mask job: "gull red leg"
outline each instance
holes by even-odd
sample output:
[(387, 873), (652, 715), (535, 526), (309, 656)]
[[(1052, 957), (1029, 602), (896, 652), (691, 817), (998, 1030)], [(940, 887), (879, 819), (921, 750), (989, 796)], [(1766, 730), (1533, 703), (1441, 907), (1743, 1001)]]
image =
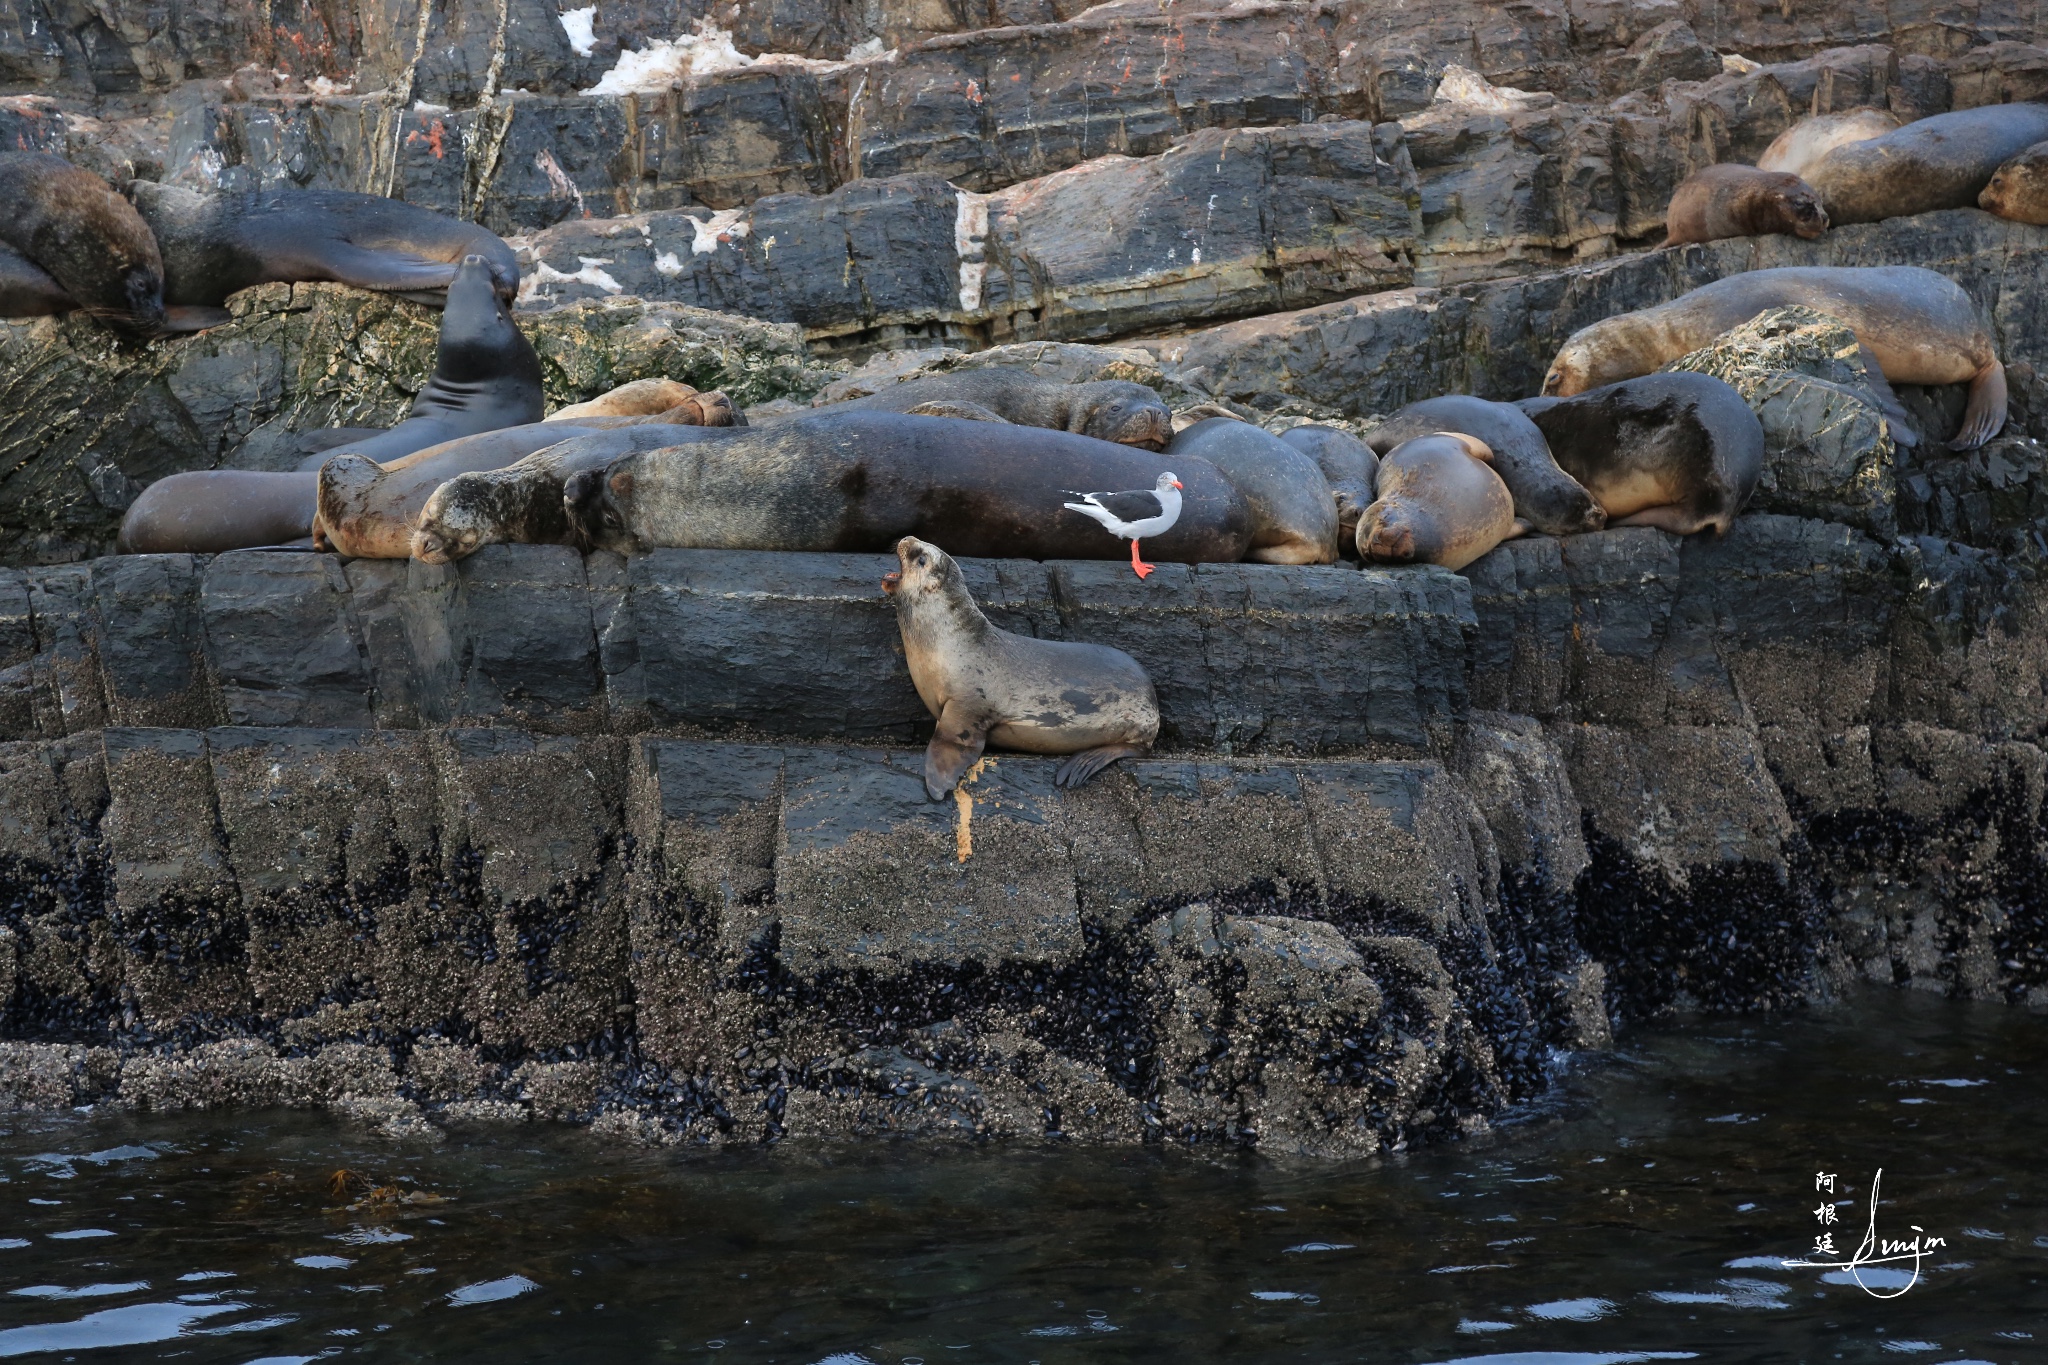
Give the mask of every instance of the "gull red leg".
[(1149, 576), (1155, 566), (1143, 562), (1140, 558), (1138, 540), (1133, 539), (1131, 543), (1132, 550), (1131, 559), (1134, 573), (1142, 580)]

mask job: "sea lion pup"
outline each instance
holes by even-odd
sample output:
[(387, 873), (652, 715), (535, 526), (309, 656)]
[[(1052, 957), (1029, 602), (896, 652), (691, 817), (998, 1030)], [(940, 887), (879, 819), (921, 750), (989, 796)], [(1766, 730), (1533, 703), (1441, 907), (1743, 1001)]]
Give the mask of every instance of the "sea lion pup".
[(1591, 493), (1560, 468), (1541, 432), (1518, 407), (1465, 395), (1448, 395), (1412, 404), (1400, 410), (1369, 435), (1368, 442), (1381, 456), (1408, 441), (1437, 432), (1459, 433), (1476, 438), (1491, 451), (1491, 468), (1511, 493), (1515, 516), (1525, 528), (1557, 536), (1600, 530), (1606, 523), (1606, 514)]
[(1711, 376), (1682, 372), (1642, 376), (1566, 398), (1536, 398), (1517, 404), (1543, 432), (1560, 466), (1600, 499), (1610, 526), (1651, 526), (1684, 535), (1710, 528), (1724, 535), (1754, 491), (1764, 466), (1765, 440), (1760, 421), (1734, 388)]
[(1373, 563), (1434, 563), (1455, 571), (1471, 563), (1517, 533), (1512, 498), (1491, 465), (1491, 451), (1479, 439), (1459, 433), (1436, 433), (1407, 441), (1381, 457), (1378, 497), (1361, 518), (1356, 534), (1359, 557)]
[(914, 537), (904, 537), (894, 546), (900, 569), (885, 576), (881, 585), (894, 601), (908, 668), (919, 695), (937, 722), (925, 753), (925, 785), (931, 799), (944, 799), (989, 745), (1031, 753), (1073, 755), (1056, 771), (1055, 784), (1062, 788), (1078, 788), (1116, 759), (1147, 754), (1159, 730), (1160, 716), (1152, 683), (1143, 668), (1125, 652), (1099, 644), (1042, 640), (1006, 632), (990, 624), (967, 589), (957, 563), (941, 549)]
[(731, 435), (733, 428), (648, 424), (585, 433), (547, 446), (504, 467), (460, 473), (437, 486), (419, 509), (408, 544), (411, 557), (432, 564), (448, 564), (492, 543), (559, 544), (590, 548), (567, 514), (564, 490), (569, 479), (583, 470), (600, 471), (620, 455)]
[[(570, 518), (587, 544), (628, 552), (663, 547), (883, 553), (905, 534), (942, 542), (951, 553), (994, 558), (1121, 559), (1123, 544), (1090, 518), (1063, 507), (1071, 489), (1151, 487), (1168, 464), (1160, 455), (1071, 433), (1010, 424), (835, 409), (735, 432), (720, 440), (624, 455), (605, 468), (574, 474), (563, 491)], [(1171, 463), (1184, 484), (1182, 513), (1171, 529), (1144, 543), (1153, 559), (1179, 563), (1236, 562), (1249, 548), (1253, 519), (1242, 495), (1208, 461), (1188, 457)]]
[(1882, 136), (1901, 126), (1901, 119), (1888, 111), (1868, 107), (1842, 112), (1810, 116), (1799, 121), (1778, 136), (1758, 159), (1756, 165), (1759, 170), (1783, 172), (1803, 178), (1807, 168), (1835, 147)]
[[(1669, 303), (1605, 319), (1576, 332), (1562, 345), (1542, 385), (1544, 395), (1565, 396), (1652, 372), (1771, 308), (1801, 304), (1839, 319), (1853, 331), (1884, 382), (1919, 384), (1969, 383), (1970, 393), (1961, 428), (1948, 446), (1959, 451), (1981, 446), (2003, 427), (2007, 411), (2007, 382), (1990, 335), (1978, 318), (1969, 295), (1942, 275), (1920, 267), (1783, 267), (1740, 273), (1694, 290)], [(1892, 422), (1895, 438), (1909, 445), (1918, 440), (1888, 386), (1872, 391)]]
[(2048, 140), (2030, 146), (2001, 165), (1978, 197), (1978, 206), (2002, 218), (2031, 225), (2048, 225)]
[[(107, 182), (59, 157), (42, 153), (0, 152), (0, 239), (27, 264), (47, 277), (70, 305), (131, 336), (150, 337), (167, 331), (164, 267), (158, 244), (143, 219)], [(8, 272), (10, 301), (32, 304), (39, 311), (14, 316), (66, 311), (33, 274), (17, 265)]]
[(1279, 564), (1325, 564), (1337, 560), (1339, 519), (1335, 499), (1318, 463), (1312, 457), (1262, 429), (1231, 416), (1206, 419), (1176, 434), (1165, 450), (1170, 463), (1190, 454), (1214, 465), (1244, 498), (1253, 515), (1253, 534), (1248, 560)]
[(1369, 444), (1341, 430), (1317, 424), (1305, 424), (1282, 432), (1278, 438), (1317, 461), (1337, 509), (1339, 548), (1354, 546), (1356, 527), (1366, 508), (1375, 500), (1379, 457)]
[(403, 294), (436, 305), (468, 256), (484, 258), (496, 291), (509, 301), (518, 292), (519, 270), (516, 255), (503, 240), (482, 227), (394, 199), (346, 191), (282, 189), (205, 195), (175, 186), (137, 179), (126, 186), (128, 196), (160, 246), (168, 303), (217, 308), (234, 292), (267, 282), (332, 281), (364, 289)]
[(1667, 237), (1662, 245), (1668, 247), (1727, 238), (1784, 234), (1811, 240), (1824, 235), (1829, 223), (1817, 193), (1796, 175), (1722, 163), (1694, 173), (1677, 187), (1667, 209)]
[[(867, 410), (905, 412), (927, 403), (972, 404), (1009, 423), (1077, 433), (1150, 450), (1163, 450), (1173, 436), (1172, 415), (1154, 391), (1141, 384), (1123, 381), (1101, 381), (1072, 384), (1036, 375), (1024, 367), (989, 366), (920, 376), (862, 398), (827, 405), (817, 411)], [(965, 412), (954, 411), (945, 415), (965, 417)]]
[(1995, 171), (2009, 159), (2048, 137), (2048, 105), (2016, 102), (1958, 111), (1915, 121), (1882, 136), (1835, 147), (1805, 169), (1804, 178), (1818, 192), (1831, 221), (1838, 226), (1952, 208), (1974, 207)]

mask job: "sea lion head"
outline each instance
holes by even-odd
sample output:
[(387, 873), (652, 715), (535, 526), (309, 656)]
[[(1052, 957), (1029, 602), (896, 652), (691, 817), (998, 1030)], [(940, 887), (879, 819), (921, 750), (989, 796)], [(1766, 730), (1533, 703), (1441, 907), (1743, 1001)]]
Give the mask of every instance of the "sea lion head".
[(2015, 221), (2038, 224), (2046, 217), (2042, 195), (2042, 172), (2048, 165), (2048, 144), (2037, 144), (2014, 156), (1999, 167), (1979, 197), (1979, 206), (1995, 215)]
[(1599, 384), (1598, 328), (1601, 324), (1595, 324), (1570, 337), (1558, 352), (1545, 376), (1541, 391), (1542, 395), (1559, 397), (1576, 395)]
[(633, 539), (627, 528), (637, 476), (638, 456), (629, 454), (600, 469), (583, 469), (570, 476), (563, 485), (564, 513), (571, 529), (584, 544), (599, 548), (627, 548)]
[(427, 499), (410, 540), (411, 557), (427, 564), (444, 565), (471, 554), (500, 535), (488, 496), (493, 484), (474, 473), (464, 473), (445, 482)]
[(965, 592), (964, 580), (957, 562), (939, 547), (914, 537), (905, 536), (894, 546), (900, 568), (885, 575), (882, 581), (882, 590), (896, 600), (899, 611), (912, 608), (923, 602)]
[(1172, 413), (1151, 388), (1129, 381), (1103, 381), (1082, 386), (1085, 392), (1077, 395), (1071, 430), (1101, 439), (1155, 451), (1164, 450), (1174, 435)]
[(1437, 520), (1423, 509), (1395, 493), (1382, 496), (1366, 508), (1357, 525), (1355, 543), (1360, 557), (1368, 562), (1403, 564), (1436, 559), (1442, 548), (1443, 537)]
[(1829, 220), (1818, 193), (1812, 186), (1796, 175), (1781, 173), (1771, 177), (1764, 191), (1770, 215), (1782, 222), (1789, 233), (1803, 239), (1812, 240), (1822, 237), (1829, 228)]
[(370, 498), (376, 486), (385, 476), (385, 471), (373, 461), (359, 454), (348, 453), (334, 456), (321, 465), (318, 474), (314, 536), (317, 548), (351, 555), (365, 530)]

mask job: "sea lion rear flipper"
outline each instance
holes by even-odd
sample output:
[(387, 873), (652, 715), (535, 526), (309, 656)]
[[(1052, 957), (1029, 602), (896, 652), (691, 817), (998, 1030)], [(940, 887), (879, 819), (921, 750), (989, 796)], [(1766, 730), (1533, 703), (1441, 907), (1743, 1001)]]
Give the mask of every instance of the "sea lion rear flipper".
[(929, 798), (939, 801), (954, 789), (970, 767), (979, 759), (985, 748), (987, 727), (985, 723), (965, 720), (964, 709), (950, 701), (941, 711), (934, 735), (927, 747), (925, 762), (925, 782)]
[(455, 279), (456, 264), (430, 259), (413, 253), (390, 250), (369, 250), (344, 242), (323, 243), (318, 254), (321, 265), (337, 282), (363, 289), (387, 292), (444, 290)]
[(163, 332), (169, 334), (193, 333), (229, 323), (233, 316), (224, 308), (199, 305), (167, 305), (164, 310)]
[(1077, 788), (1085, 784), (1104, 768), (1121, 758), (1142, 756), (1149, 751), (1148, 746), (1130, 744), (1104, 745), (1072, 755), (1055, 774), (1055, 786), (1068, 789)]
[(1009, 424), (1009, 420), (983, 405), (961, 400), (933, 400), (920, 403), (905, 410), (905, 415), (943, 417), (965, 420)]
[(2008, 398), (2004, 367), (1994, 358), (1971, 381), (1968, 402), (1961, 427), (1948, 448), (1955, 450), (1975, 449), (1988, 441), (2002, 429), (2007, 418)]

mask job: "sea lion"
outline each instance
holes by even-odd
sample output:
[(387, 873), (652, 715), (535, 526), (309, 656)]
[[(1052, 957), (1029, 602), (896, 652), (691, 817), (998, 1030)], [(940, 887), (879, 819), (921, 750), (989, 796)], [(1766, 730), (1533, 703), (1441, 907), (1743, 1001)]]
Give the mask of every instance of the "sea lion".
[[(1574, 333), (1560, 349), (1541, 387), (1544, 395), (1567, 396), (1653, 371), (1771, 308), (1799, 304), (1835, 317), (1851, 328), (1885, 382), (1920, 384), (1969, 383), (1970, 391), (1962, 426), (1949, 447), (1957, 450), (1979, 447), (2003, 428), (2007, 409), (2007, 383), (1990, 334), (1978, 318), (1969, 295), (1946, 277), (1920, 267), (1785, 267), (1744, 272), (1698, 288), (1668, 303), (1603, 320)], [(1874, 393), (1891, 418), (1896, 438), (1909, 445), (1917, 439), (1889, 387)]]
[(2048, 140), (2031, 146), (2009, 159), (1998, 168), (1978, 198), (1978, 206), (2002, 218), (2031, 225), (2048, 225)]
[(1354, 546), (1356, 526), (1365, 509), (1375, 500), (1379, 457), (1369, 444), (1341, 430), (1317, 424), (1306, 424), (1283, 431), (1278, 438), (1316, 461), (1331, 492), (1338, 514), (1338, 541), (1340, 548)]
[(1359, 522), (1355, 540), (1361, 559), (1376, 563), (1434, 563), (1455, 571), (1464, 567), (1516, 534), (1512, 497), (1491, 466), (1491, 452), (1482, 440), (1460, 433), (1436, 433), (1407, 441), (1387, 452), (1381, 459), (1377, 498)]
[(1264, 430), (1233, 417), (1209, 418), (1175, 435), (1165, 450), (1170, 463), (1188, 454), (1212, 463), (1244, 498), (1253, 516), (1253, 534), (1248, 559), (1257, 562), (1284, 564), (1324, 564), (1337, 560), (1339, 520), (1335, 500), (1318, 463), (1309, 455)]
[(115, 542), (118, 554), (178, 553), (218, 553), (230, 550), (288, 544), (308, 537), (314, 516), (318, 477), (310, 472), (268, 472), (241, 470), (210, 470), (176, 473), (150, 483), (127, 510)]
[(693, 386), (667, 378), (647, 378), (619, 385), (591, 400), (565, 406), (545, 417), (547, 421), (572, 421), (582, 417), (651, 415), (664, 412), (699, 394)]
[(1831, 221), (1839, 226), (1950, 208), (1974, 207), (1992, 176), (2007, 160), (2048, 137), (2048, 104), (2012, 103), (1951, 112), (1912, 122), (1879, 137), (1837, 146), (1808, 166), (1803, 177), (1819, 194)]
[(300, 468), (315, 468), (333, 455), (349, 453), (380, 464), (466, 436), (543, 421), (544, 405), (540, 359), (516, 324), (503, 297), (496, 291), (488, 260), (473, 254), (458, 267), (442, 316), (434, 371), (413, 402), (409, 416), (384, 432), (348, 443), (345, 447), (308, 456)]
[(1163, 450), (1173, 434), (1172, 415), (1153, 390), (1134, 382), (1104, 381), (1072, 384), (1040, 376), (1020, 366), (990, 366), (921, 376), (861, 398), (828, 405), (812, 411), (870, 410), (906, 413), (924, 403), (975, 404), (999, 419), (1015, 424), (1071, 432), (1152, 450)]
[(58, 315), (76, 311), (79, 305), (48, 273), (10, 246), (0, 241), (0, 318), (23, 318)]
[(1564, 398), (1535, 398), (1517, 404), (1543, 433), (1560, 467), (1591, 491), (1606, 510), (1609, 526), (1652, 526), (1683, 535), (1710, 528), (1724, 535), (1752, 494), (1764, 468), (1765, 442), (1761, 424), (1752, 409), (1731, 386), (1711, 376), (1681, 372), (1643, 376)]
[(1540, 429), (1515, 406), (1464, 395), (1448, 395), (1412, 404), (1400, 410), (1369, 435), (1368, 443), (1383, 456), (1403, 443), (1435, 432), (1458, 433), (1476, 438), (1489, 448), (1491, 468), (1510, 491), (1516, 518), (1529, 529), (1556, 536), (1596, 531), (1606, 525), (1606, 515), (1592, 494), (1557, 465)]
[(5, 302), (28, 310), (7, 316), (33, 316), (78, 309), (131, 336), (151, 337), (171, 329), (165, 310), (164, 267), (158, 244), (143, 219), (107, 182), (59, 157), (45, 153), (7, 152), (0, 154), (0, 240), (11, 250), (5, 273)]
[(1100, 644), (1033, 639), (1002, 630), (989, 623), (969, 592), (956, 561), (937, 546), (907, 535), (894, 546), (900, 568), (884, 577), (882, 587), (893, 598), (911, 680), (937, 723), (925, 757), (925, 785), (932, 800), (944, 799), (989, 745), (1032, 753), (1073, 755), (1054, 774), (1057, 787), (1077, 788), (1120, 757), (1145, 755), (1158, 734), (1160, 717), (1153, 686), (1144, 669), (1125, 652)]
[(444, 564), (466, 557), (488, 543), (588, 545), (565, 511), (564, 489), (569, 479), (582, 470), (600, 470), (623, 454), (727, 436), (732, 428), (665, 425), (635, 425), (585, 433), (540, 449), (506, 466), (458, 473), (434, 489), (421, 506), (408, 544), (411, 556), (429, 564)]
[(470, 256), (483, 257), (496, 290), (508, 302), (518, 293), (519, 269), (516, 255), (504, 241), (483, 227), (394, 199), (348, 191), (281, 189), (204, 195), (172, 185), (136, 179), (126, 186), (130, 200), (161, 248), (166, 301), (173, 304), (218, 307), (232, 293), (266, 282), (333, 281), (364, 289), (400, 293), (431, 304), (453, 284), (462, 263)]
[(1783, 234), (1810, 240), (1824, 236), (1829, 224), (1816, 191), (1796, 175), (1731, 164), (1719, 164), (1694, 173), (1676, 188), (1667, 208), (1665, 247), (1737, 237)]
[[(981, 557), (1111, 559), (1124, 556), (1122, 541), (1063, 504), (1072, 489), (1150, 487), (1167, 465), (1163, 456), (1085, 436), (1033, 427), (841, 409), (735, 432), (723, 440), (625, 455), (601, 471), (585, 470), (569, 479), (563, 498), (579, 534), (591, 545), (627, 551), (666, 547), (862, 552), (884, 552), (905, 534), (935, 540), (955, 554)], [(1171, 529), (1145, 542), (1149, 555), (1169, 563), (1236, 562), (1249, 547), (1253, 519), (1242, 495), (1206, 460), (1176, 457), (1172, 465), (1185, 487), (1182, 515)]]
[(1861, 108), (1842, 112), (1810, 116), (1799, 121), (1778, 136), (1758, 159), (1756, 165), (1759, 170), (1783, 172), (1803, 178), (1807, 168), (1835, 147), (1883, 136), (1901, 126), (1901, 120), (1889, 111), (1872, 108)]

